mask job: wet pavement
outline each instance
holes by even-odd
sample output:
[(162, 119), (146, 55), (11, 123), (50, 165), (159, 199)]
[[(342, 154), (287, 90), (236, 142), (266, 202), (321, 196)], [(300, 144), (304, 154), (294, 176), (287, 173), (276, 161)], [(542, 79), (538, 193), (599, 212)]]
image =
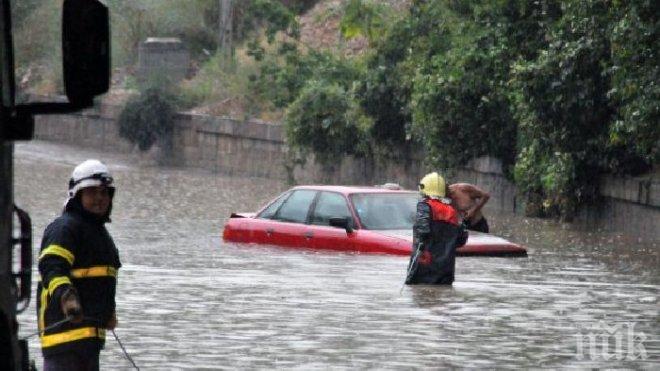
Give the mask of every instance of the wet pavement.
[[(488, 215), (493, 232), (529, 248), (529, 258), (458, 258), (454, 287), (402, 287), (408, 258), (403, 257), (322, 252), (223, 243), (221, 236), (223, 224), (232, 211), (253, 211), (289, 186), (267, 179), (229, 177), (197, 169), (159, 168), (133, 154), (104, 153), (41, 141), (17, 144), (15, 151), (15, 203), (29, 211), (33, 220), (34, 248), (36, 257), (44, 227), (61, 212), (71, 169), (86, 158), (99, 158), (108, 164), (117, 182), (112, 224), (107, 225), (119, 248), (122, 261), (117, 297), (119, 326), (115, 331), (142, 370), (204, 369), (340, 369), (537, 368), (660, 368), (660, 247), (657, 242), (639, 242), (612, 233), (580, 231), (553, 222), (508, 215)], [(110, 333), (101, 360), (101, 369), (132, 369)], [(22, 336), (37, 331), (34, 298), (28, 310), (19, 316)], [(40, 369), (42, 361), (37, 337), (30, 338), (30, 352)]]

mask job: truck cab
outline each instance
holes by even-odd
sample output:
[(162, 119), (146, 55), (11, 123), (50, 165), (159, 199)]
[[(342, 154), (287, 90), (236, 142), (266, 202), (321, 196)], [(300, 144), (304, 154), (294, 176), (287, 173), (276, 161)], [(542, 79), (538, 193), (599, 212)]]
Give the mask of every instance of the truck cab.
[[(13, 188), (13, 142), (32, 139), (34, 130), (33, 115), (71, 112), (92, 106), (96, 96), (104, 93), (109, 89), (110, 73), (109, 19), (107, 7), (97, 0), (64, 0), (62, 4), (62, 33), (63, 79), (67, 102), (31, 102), (16, 105), (14, 50), (11, 7), (16, 0), (0, 0), (0, 220), (0, 370), (29, 370), (30, 366), (26, 340), (18, 339), (17, 314), (27, 308), (31, 297), (32, 251), (31, 225), (28, 213), (14, 205)], [(20, 226), (20, 235), (13, 235), (15, 220)]]

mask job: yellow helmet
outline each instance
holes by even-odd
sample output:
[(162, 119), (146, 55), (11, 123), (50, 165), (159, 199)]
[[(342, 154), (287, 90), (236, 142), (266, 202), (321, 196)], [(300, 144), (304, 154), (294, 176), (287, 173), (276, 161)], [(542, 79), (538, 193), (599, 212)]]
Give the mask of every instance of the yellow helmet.
[(424, 195), (429, 197), (444, 198), (446, 193), (445, 186), (445, 179), (436, 172), (425, 175), (421, 180), (418, 186), (420, 192)]

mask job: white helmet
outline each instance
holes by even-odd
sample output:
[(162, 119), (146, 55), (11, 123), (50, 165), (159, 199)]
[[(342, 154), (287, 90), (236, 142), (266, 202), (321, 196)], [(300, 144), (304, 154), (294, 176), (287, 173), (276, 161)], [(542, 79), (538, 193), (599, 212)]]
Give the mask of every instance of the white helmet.
[(89, 187), (100, 186), (105, 186), (114, 190), (113, 184), (113, 179), (108, 170), (107, 166), (98, 160), (93, 159), (89, 159), (76, 166), (72, 173), (69, 183), (69, 197), (73, 198), (79, 190)]

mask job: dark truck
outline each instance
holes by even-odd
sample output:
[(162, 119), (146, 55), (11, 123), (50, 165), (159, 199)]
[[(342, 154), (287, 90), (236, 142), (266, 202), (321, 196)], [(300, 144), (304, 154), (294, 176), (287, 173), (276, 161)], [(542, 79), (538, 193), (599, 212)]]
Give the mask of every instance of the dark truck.
[[(97, 0), (64, 0), (62, 8), (62, 47), (64, 87), (68, 102), (63, 103), (45, 102), (15, 103), (15, 77), (11, 14), (11, 0), (0, 0), (0, 92), (1, 96), (0, 115), (0, 370), (30, 370), (27, 341), (18, 338), (17, 314), (27, 309), (31, 295), (32, 249), (31, 228), (29, 214), (15, 206), (13, 200), (13, 141), (32, 140), (34, 129), (33, 115), (73, 112), (93, 105), (94, 97), (106, 92), (109, 88), (110, 74), (109, 18), (107, 8)], [(20, 235), (14, 236), (14, 222), (15, 218), (20, 226)]]

